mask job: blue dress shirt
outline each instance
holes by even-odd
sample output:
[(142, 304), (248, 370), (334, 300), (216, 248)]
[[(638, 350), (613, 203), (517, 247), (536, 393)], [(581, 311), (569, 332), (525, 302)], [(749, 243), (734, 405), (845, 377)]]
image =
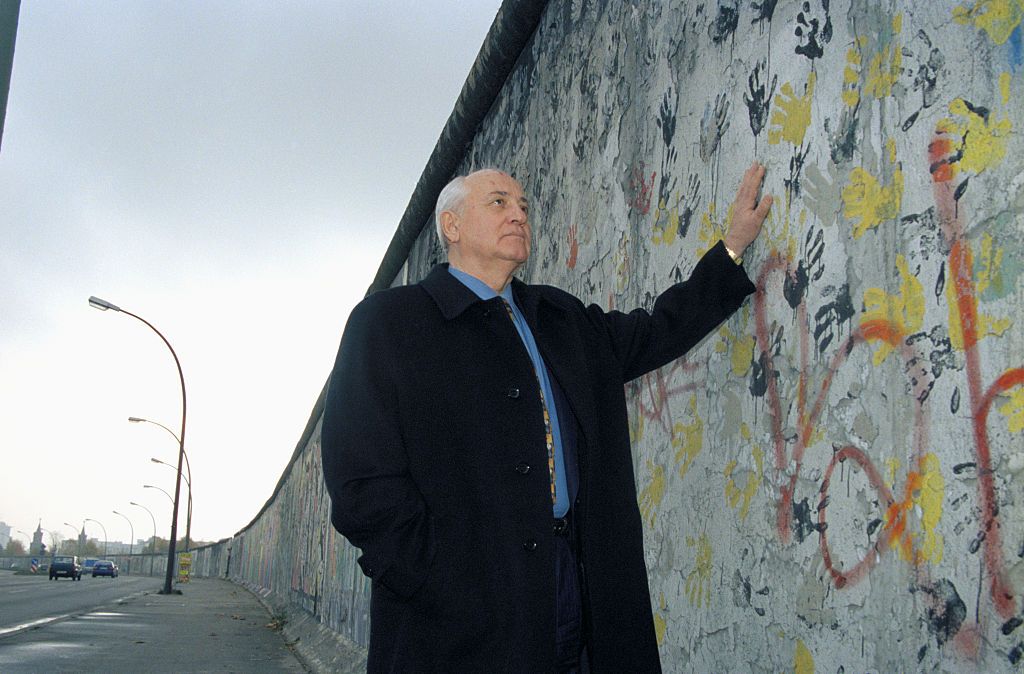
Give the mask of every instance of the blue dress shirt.
[(555, 501), (553, 505), (553, 517), (564, 517), (570, 506), (568, 495), (560, 426), (548, 369), (541, 356), (533, 335), (513, 297), (510, 283), (499, 293), (479, 279), (449, 264), (448, 269), (451, 274), (484, 301), (499, 297), (507, 301), (512, 310), (513, 322), (531, 361), (538, 379), (550, 419), (554, 448), (555, 482)]

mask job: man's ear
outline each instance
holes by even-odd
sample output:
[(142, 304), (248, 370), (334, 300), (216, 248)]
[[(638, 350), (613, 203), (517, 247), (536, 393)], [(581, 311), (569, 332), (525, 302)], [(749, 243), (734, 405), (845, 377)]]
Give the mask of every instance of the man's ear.
[(457, 215), (451, 211), (445, 211), (441, 213), (441, 221), (442, 231), (449, 244), (459, 241), (459, 225)]

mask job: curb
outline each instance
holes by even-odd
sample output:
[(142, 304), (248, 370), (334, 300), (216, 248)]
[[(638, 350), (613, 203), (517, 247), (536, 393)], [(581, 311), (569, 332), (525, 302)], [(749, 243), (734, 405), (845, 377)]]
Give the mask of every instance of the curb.
[(250, 592), (267, 611), (271, 618), (283, 615), (285, 619), (281, 631), (287, 646), (307, 670), (316, 674), (364, 674), (366, 670), (367, 651), (320, 623), (313, 615), (286, 604), (273, 602), (271, 594), (229, 578), (229, 582)]

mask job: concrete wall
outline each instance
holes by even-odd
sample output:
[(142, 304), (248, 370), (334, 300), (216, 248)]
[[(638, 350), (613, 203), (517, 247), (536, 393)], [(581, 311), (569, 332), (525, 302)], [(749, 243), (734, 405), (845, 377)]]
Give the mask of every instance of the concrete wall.
[[(523, 280), (555, 284), (608, 308), (650, 306), (658, 290), (683, 277), (723, 232), (735, 186), (752, 158), (769, 165), (766, 189), (777, 198), (765, 231), (745, 259), (760, 292), (728, 323), (685, 358), (627, 385), (656, 628), (666, 671), (1009, 671), (1020, 666), (1024, 643), (1019, 614), (1024, 581), (1024, 442), (1024, 347), (1019, 317), (1024, 297), (1021, 253), (1024, 230), (1024, 120), (1020, 0), (814, 0), (577, 2), (550, 2), (534, 36), (467, 152), (461, 169), (502, 166), (519, 178), (531, 196), (536, 248)], [(316, 431), (298, 453), (287, 479), (259, 520), (232, 541), (230, 575), (298, 606), (358, 645), (366, 642), (368, 588), (354, 563), (356, 553), (329, 529)], [(411, 252), (405, 273), (411, 283), (424, 276), (441, 253), (429, 226)]]

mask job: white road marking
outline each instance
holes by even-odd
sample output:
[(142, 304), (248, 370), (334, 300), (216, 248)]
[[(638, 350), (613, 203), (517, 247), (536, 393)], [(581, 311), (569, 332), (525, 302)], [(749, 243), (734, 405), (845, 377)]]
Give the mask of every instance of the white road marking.
[(44, 618), (7, 628), (0, 628), (0, 637), (4, 636), (8, 634), (33, 628), (41, 626), (52, 622), (70, 617), (75, 614), (70, 613), (61, 615)]

